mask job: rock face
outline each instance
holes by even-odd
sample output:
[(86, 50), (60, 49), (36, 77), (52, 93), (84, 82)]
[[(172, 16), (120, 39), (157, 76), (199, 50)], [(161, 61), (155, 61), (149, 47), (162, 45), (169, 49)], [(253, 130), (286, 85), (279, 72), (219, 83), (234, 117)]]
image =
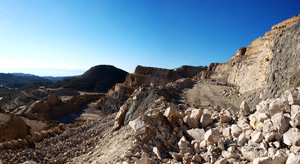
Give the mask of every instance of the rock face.
[(90, 95), (84, 96), (86, 95), (80, 96), (74, 96), (70, 99), (64, 100), (60, 99), (57, 95), (53, 94), (29, 106), (29, 107), (28, 111), (27, 116), (34, 118), (43, 119), (57, 119), (61, 117), (69, 114), (80, 109), (81, 105), (82, 105), (90, 101), (99, 99), (99, 97), (103, 97), (104, 96), (100, 94), (98, 95)]
[(299, 68), (296, 63), (299, 63), (299, 41), (300, 35), (299, 31), (300, 25), (299, 21), (300, 15), (298, 15), (274, 26), (273, 26), (271, 30), (265, 33), (265, 35), (255, 40), (245, 48), (245, 47), (239, 49), (234, 56), (232, 56), (229, 62), (220, 64), (214, 63), (210, 65), (207, 71), (208, 77), (215, 79), (220, 79), (226, 81), (239, 87), (241, 93), (244, 93), (252, 91), (260, 91), (266, 94), (267, 97), (271, 97), (275, 94), (278, 94), (287, 89), (299, 85), (299, 75), (298, 77)]
[(30, 133), (27, 125), (24, 121), (24, 120), (19, 117), (16, 116), (12, 118), (9, 121), (2, 125), (1, 124), (0, 131), (0, 142), (7, 141), (14, 139), (18, 139), (19, 138), (23, 139)]
[(127, 86), (133, 87), (137, 87), (143, 84), (148, 85), (152, 83), (157, 86), (163, 86), (170, 82), (174, 82), (178, 79), (185, 78), (189, 78), (194, 76), (201, 71), (208, 69), (205, 67), (200, 67), (184, 66), (172, 70), (166, 69), (149, 67), (137, 66), (134, 73), (127, 76), (125, 82), (123, 83)]

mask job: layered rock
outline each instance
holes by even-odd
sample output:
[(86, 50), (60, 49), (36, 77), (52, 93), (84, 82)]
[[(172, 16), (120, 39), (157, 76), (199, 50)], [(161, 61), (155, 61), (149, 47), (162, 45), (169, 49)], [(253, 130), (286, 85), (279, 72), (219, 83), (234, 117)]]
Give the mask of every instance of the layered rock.
[[(206, 73), (207, 77), (224, 80), (239, 87), (242, 94), (247, 92), (261, 90), (262, 93), (269, 92), (266, 96), (271, 97), (275, 94), (277, 94), (291, 87), (299, 84), (299, 80), (297, 74), (300, 69), (296, 66), (299, 58), (299, 23), (300, 15), (297, 15), (272, 27), (270, 31), (266, 32), (264, 36), (260, 37), (247, 46), (239, 49), (234, 56), (232, 56), (228, 63), (214, 63), (210, 65)], [(264, 91), (266, 87), (268, 87), (268, 91)], [(203, 76), (204, 72), (200, 74)]]

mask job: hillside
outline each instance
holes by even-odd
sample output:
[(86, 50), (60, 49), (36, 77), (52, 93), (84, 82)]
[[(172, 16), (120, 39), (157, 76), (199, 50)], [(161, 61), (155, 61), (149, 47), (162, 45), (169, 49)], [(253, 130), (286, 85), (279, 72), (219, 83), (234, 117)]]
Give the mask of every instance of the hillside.
[(18, 74), (16, 75), (10, 74), (0, 73), (0, 85), (2, 85), (6, 86), (10, 88), (27, 88), (39, 86), (44, 85), (48, 85), (52, 83), (49, 79), (48, 81), (47, 79), (32, 75), (22, 75), (22, 76)]
[(72, 78), (64, 79), (66, 80), (59, 81), (52, 86), (53, 87), (59, 87), (72, 88), (80, 91), (101, 92), (107, 92), (107, 90), (111, 88), (117, 83), (123, 82), (125, 80), (126, 76), (128, 73), (127, 72), (110, 65), (99, 65), (91, 68), (83, 74), (83, 75)]

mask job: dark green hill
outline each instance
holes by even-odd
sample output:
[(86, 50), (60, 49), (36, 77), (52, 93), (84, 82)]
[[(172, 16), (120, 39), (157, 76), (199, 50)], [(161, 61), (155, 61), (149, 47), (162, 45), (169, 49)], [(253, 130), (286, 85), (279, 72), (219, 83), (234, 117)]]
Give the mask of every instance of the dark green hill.
[(2, 85), (6, 86), (10, 88), (29, 88), (44, 85), (50, 85), (51, 83), (51, 81), (44, 78), (43, 78), (36, 76), (32, 75), (28, 76), (20, 76), (11, 74), (1, 73), (0, 74), (0, 85)]
[(107, 90), (113, 87), (116, 83), (120, 83), (125, 81), (126, 75), (129, 73), (125, 71), (109, 65), (99, 65), (91, 68), (82, 75), (73, 78), (69, 78), (58, 82), (52, 85), (53, 87), (57, 87), (72, 88), (80, 91), (99, 92), (107, 92)]

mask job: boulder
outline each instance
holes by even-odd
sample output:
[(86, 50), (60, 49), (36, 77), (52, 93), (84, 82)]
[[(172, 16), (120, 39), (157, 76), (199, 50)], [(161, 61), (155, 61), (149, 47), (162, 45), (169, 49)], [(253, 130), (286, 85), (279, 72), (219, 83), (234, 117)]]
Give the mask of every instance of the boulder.
[(200, 122), (200, 119), (203, 113), (204, 112), (200, 109), (193, 109), (191, 112), (190, 117), (194, 119), (198, 122)]
[(289, 126), (289, 125), (284, 115), (282, 114), (284, 113), (278, 113), (274, 115), (271, 118), (271, 120), (274, 126), (280, 134), (282, 134), (288, 130)]
[(144, 120), (140, 117), (138, 117), (138, 118), (134, 120), (129, 122), (129, 125), (134, 131), (137, 135), (142, 134), (144, 134), (146, 131), (146, 126)]
[(40, 132), (43, 138), (49, 137), (48, 136), (48, 131), (46, 130), (41, 130)]
[(167, 108), (164, 113), (164, 116), (168, 118), (173, 117), (175, 117), (179, 119), (181, 118), (181, 119), (183, 118), (182, 115), (181, 115), (177, 105), (176, 105), (172, 103), (171, 102), (170, 107)]
[(200, 121), (202, 129), (203, 128), (210, 124), (213, 120), (211, 119), (211, 115), (207, 113), (203, 114), (202, 114)]
[(196, 129), (193, 129), (187, 130), (187, 133), (195, 140), (199, 140), (200, 141), (204, 140), (204, 137), (205, 133), (204, 129), (194, 128)]
[(290, 107), (287, 99), (282, 98), (280, 99), (278, 98), (274, 100), (270, 103), (269, 107), (269, 111), (268, 111), (271, 116), (277, 113), (279, 113), (283, 111), (288, 112), (290, 111)]
[(256, 143), (260, 143), (264, 138), (262, 132), (258, 132), (254, 133), (251, 137), (251, 142)]
[(199, 127), (199, 123), (200, 122), (196, 121), (196, 119), (192, 118), (188, 115), (184, 117), (183, 120), (188, 126), (190, 128), (198, 128)]
[(283, 143), (284, 143), (289, 146), (300, 146), (300, 133), (298, 128), (290, 128), (287, 132), (283, 134)]
[(178, 145), (180, 149), (182, 149), (186, 147), (188, 147), (189, 143), (190, 144), (186, 139), (184, 136), (179, 140)]
[(214, 128), (215, 129), (211, 129), (206, 132), (204, 136), (204, 139), (209, 142), (213, 143), (217, 143), (220, 137), (220, 135), (219, 130)]

